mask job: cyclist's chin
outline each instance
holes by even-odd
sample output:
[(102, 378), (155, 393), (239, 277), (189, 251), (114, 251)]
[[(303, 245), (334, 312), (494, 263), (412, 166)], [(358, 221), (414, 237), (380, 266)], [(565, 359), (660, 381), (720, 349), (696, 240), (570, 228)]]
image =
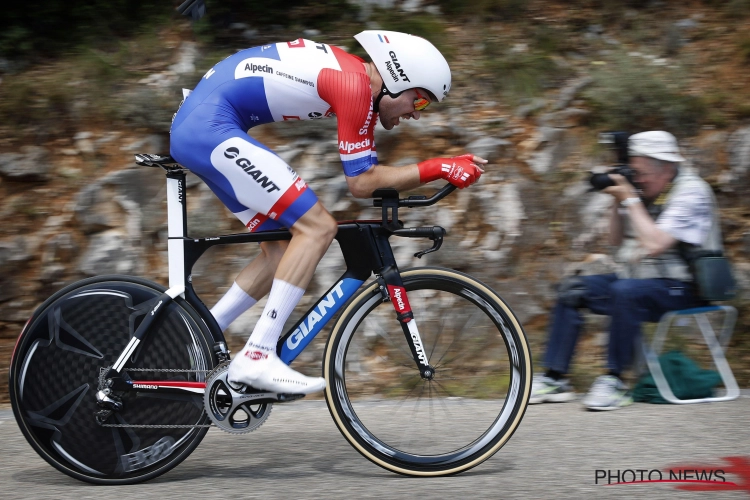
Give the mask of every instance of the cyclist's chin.
[(385, 130), (390, 130), (392, 129), (399, 124), (399, 120), (397, 118), (395, 121), (392, 119), (384, 118), (381, 114), (380, 119), (381, 124)]

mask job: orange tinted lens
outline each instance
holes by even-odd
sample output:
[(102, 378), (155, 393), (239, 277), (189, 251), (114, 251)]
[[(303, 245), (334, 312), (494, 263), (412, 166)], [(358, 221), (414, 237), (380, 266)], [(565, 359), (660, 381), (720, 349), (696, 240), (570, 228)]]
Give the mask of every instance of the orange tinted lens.
[(417, 99), (414, 100), (414, 107), (415, 111), (421, 111), (428, 107), (430, 103), (430, 101), (420, 94), (418, 90), (414, 89), (417, 96)]
[(424, 98), (419, 98), (414, 100), (414, 107), (415, 111), (421, 111), (428, 107), (430, 103), (431, 102)]

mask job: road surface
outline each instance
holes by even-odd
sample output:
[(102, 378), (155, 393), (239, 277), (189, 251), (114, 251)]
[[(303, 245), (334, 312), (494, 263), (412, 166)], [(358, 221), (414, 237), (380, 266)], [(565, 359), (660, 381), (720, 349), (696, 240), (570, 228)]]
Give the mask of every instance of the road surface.
[[(0, 409), (0, 497), (4, 499), (160, 499), (300, 499), (433, 498), (462, 499), (633, 498), (737, 499), (750, 497), (750, 396), (745, 390), (742, 397), (732, 402), (680, 406), (637, 404), (614, 412), (585, 412), (579, 402), (530, 406), (517, 433), (495, 456), (478, 467), (457, 476), (440, 478), (414, 478), (399, 476), (375, 466), (355, 452), (340, 435), (322, 401), (304, 401), (275, 406), (269, 419), (258, 431), (237, 437), (212, 428), (202, 443), (188, 459), (167, 474), (141, 485), (109, 487), (87, 485), (61, 474), (37, 456), (21, 435), (9, 408)], [(680, 472), (680, 468), (712, 475), (712, 482), (651, 482), (630, 484), (633, 479), (658, 479), (657, 470), (667, 481), (670, 469)], [(699, 488), (709, 491), (684, 491), (677, 486)], [(696, 480), (698, 473), (687, 471), (687, 479)]]

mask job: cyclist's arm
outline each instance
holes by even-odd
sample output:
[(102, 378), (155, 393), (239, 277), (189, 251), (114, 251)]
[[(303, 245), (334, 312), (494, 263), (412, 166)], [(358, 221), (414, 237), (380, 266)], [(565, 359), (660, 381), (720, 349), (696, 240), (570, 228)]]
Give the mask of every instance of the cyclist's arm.
[[(351, 193), (358, 198), (369, 198), (375, 189), (389, 187), (393, 188), (399, 191), (406, 191), (433, 180), (444, 179), (449, 181), (460, 188), (468, 186), (481, 176), (484, 171), (479, 165), (487, 164), (487, 160), (470, 154), (466, 154), (461, 156), (449, 158), (436, 158), (425, 161), (419, 164), (412, 164), (402, 167), (393, 167), (375, 164), (365, 171), (355, 176), (347, 176), (347, 182)], [(455, 168), (458, 163), (459, 168)]]
[(399, 191), (405, 191), (416, 188), (420, 185), (420, 176), (417, 164), (413, 164), (402, 167), (393, 167), (379, 164), (373, 166), (368, 170), (356, 176), (346, 178), (349, 189), (353, 196), (357, 198), (370, 198), (375, 190), (379, 188), (393, 188)]

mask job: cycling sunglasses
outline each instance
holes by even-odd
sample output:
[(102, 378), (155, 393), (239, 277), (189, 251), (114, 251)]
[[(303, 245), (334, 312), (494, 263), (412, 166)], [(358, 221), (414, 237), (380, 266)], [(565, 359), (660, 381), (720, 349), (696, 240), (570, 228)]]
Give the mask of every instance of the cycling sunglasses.
[(429, 105), (432, 102), (425, 97), (421, 95), (417, 89), (415, 90), (417, 97), (414, 101), (414, 111), (422, 111), (426, 109)]

